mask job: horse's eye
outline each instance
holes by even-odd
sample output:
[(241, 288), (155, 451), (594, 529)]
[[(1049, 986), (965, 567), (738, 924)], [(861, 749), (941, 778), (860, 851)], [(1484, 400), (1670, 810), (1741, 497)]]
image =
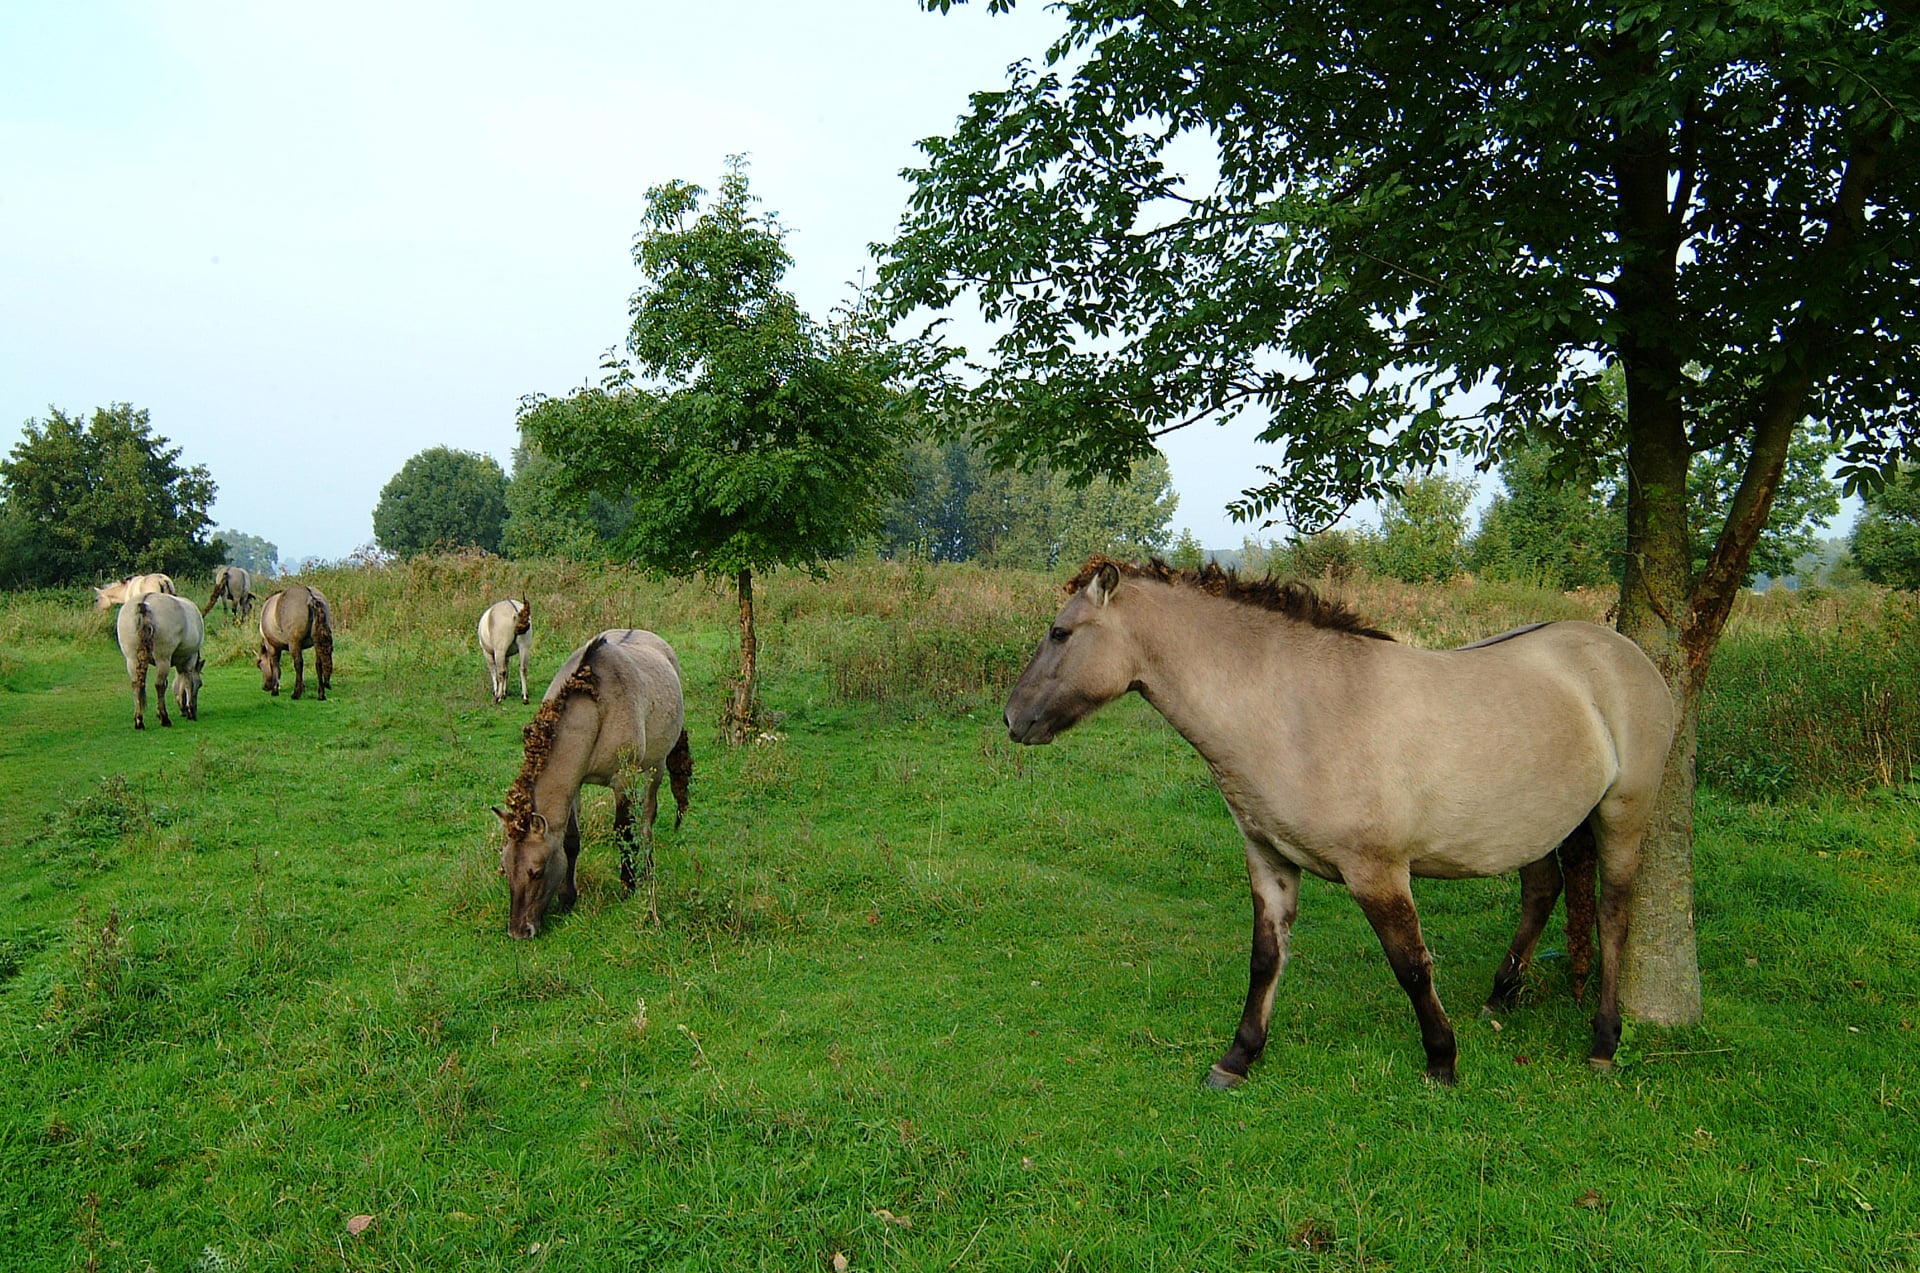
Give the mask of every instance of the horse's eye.
[(1049, 639), (1056, 643), (1063, 643), (1070, 637), (1070, 631), (1059, 626), (1055, 626), (1050, 629), (1049, 635)]

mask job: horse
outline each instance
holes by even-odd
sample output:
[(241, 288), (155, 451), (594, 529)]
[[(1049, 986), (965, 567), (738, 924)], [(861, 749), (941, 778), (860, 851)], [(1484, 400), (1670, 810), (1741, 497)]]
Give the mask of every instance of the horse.
[(222, 565), (216, 573), (213, 591), (208, 602), (201, 612), (204, 617), (216, 604), (225, 601), (228, 611), (242, 621), (249, 617), (255, 597), (251, 589), (251, 575), (246, 569), (235, 565)]
[(646, 846), (645, 876), (652, 873), (652, 835), (662, 770), (667, 774), (676, 804), (675, 830), (686, 813), (692, 768), (677, 655), (665, 640), (645, 630), (617, 629), (602, 632), (570, 655), (547, 687), (542, 704), (524, 730), (523, 765), (506, 797), (507, 809), (493, 808), (504, 835), (500, 869), (510, 888), (509, 934), (518, 940), (534, 937), (551, 902), (566, 910), (577, 900), (576, 861), (580, 849), (579, 794), (583, 783), (611, 787), (615, 800), (615, 833), (621, 844), (620, 877), (629, 896), (635, 887), (630, 789), (637, 773), (645, 775), (640, 823)]
[(132, 574), (93, 589), (95, 598), (93, 608), (97, 610), (105, 610), (124, 603), (145, 593), (175, 594), (177, 590), (171, 577), (163, 573)]
[(1207, 1074), (1213, 1088), (1238, 1086), (1266, 1045), (1276, 983), (1285, 965), (1302, 870), (1345, 886), (1370, 922), (1418, 1021), (1430, 1081), (1455, 1082), (1455, 1034), (1436, 993), (1408, 878), (1483, 878), (1518, 870), (1522, 887), (1522, 920), (1487, 1001), (1489, 1011), (1509, 1007), (1562, 885), (1556, 847), (1579, 848), (1590, 833), (1600, 878), (1601, 977), (1589, 1064), (1609, 1070), (1621, 1035), (1618, 987), (1631, 890), (1675, 725), (1672, 698), (1660, 673), (1633, 641), (1599, 625), (1570, 621), (1534, 625), (1449, 652), (1411, 649), (1299, 582), (1246, 581), (1215, 566), (1176, 572), (1158, 561), (1139, 567), (1096, 556), (1066, 585), (1067, 600), (1010, 693), (1003, 717), (1012, 740), (1042, 745), (1131, 689), (1139, 691), (1205, 759), (1241, 833), (1252, 896), (1253, 924), (1248, 992), (1236, 1036)]
[(498, 705), (503, 699), (508, 684), (507, 675), (509, 661), (518, 654), (523, 704), (528, 702), (527, 665), (530, 643), (530, 601), (506, 599), (496, 602), (483, 613), (478, 624), (479, 643), (487, 662), (494, 702)]
[(125, 659), (134, 695), (134, 729), (145, 730), (146, 682), (149, 667), (157, 667), (156, 694), (160, 725), (171, 727), (167, 706), (168, 675), (176, 669), (180, 674), (177, 691), (182, 718), (197, 721), (197, 702), (205, 664), (203, 655), (204, 629), (200, 612), (190, 601), (166, 592), (144, 592), (123, 602), (115, 623), (118, 642)]
[(295, 583), (269, 595), (261, 607), (260, 629), (262, 638), (255, 661), (263, 676), (263, 690), (277, 696), (279, 692), (282, 652), (290, 649), (296, 669), (292, 698), (299, 699), (304, 691), (304, 648), (314, 648), (318, 699), (325, 702), (333, 671), (333, 638), (330, 605), (318, 589)]

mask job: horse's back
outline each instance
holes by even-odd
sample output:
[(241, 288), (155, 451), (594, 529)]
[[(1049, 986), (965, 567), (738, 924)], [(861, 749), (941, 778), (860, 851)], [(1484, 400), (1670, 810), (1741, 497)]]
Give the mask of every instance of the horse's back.
[(196, 605), (172, 593), (149, 592), (130, 597), (121, 606), (116, 622), (116, 637), (131, 668), (141, 645), (143, 627), (151, 627), (149, 652), (155, 663), (181, 665), (198, 657), (204, 644), (204, 624)]
[(551, 680), (543, 701), (556, 699), (590, 651), (596, 684), (594, 699), (599, 716), (600, 741), (595, 748), (595, 770), (607, 769), (614, 753), (627, 746), (635, 750), (642, 765), (651, 768), (662, 763), (684, 728), (684, 701), (677, 654), (661, 636), (642, 629), (612, 629), (601, 633), (571, 653)]
[(262, 606), (260, 624), (263, 637), (273, 644), (285, 647), (310, 644), (312, 603), (316, 600), (325, 608), (325, 600), (318, 591), (301, 584), (291, 584), (270, 595)]
[(503, 654), (511, 650), (516, 640), (520, 605), (512, 599), (504, 599), (494, 603), (481, 615), (478, 625), (478, 638), (484, 650), (496, 654)]

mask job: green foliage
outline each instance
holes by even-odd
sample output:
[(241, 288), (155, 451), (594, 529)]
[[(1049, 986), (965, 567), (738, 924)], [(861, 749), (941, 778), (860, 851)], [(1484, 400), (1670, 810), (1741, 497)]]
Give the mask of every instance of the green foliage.
[(1154, 451), (1137, 462), (1124, 482), (1098, 477), (1080, 484), (1042, 460), (1027, 470), (993, 468), (988, 451), (961, 438), (942, 441), (922, 437), (903, 448), (907, 487), (887, 508), (877, 543), (890, 556), (918, 556), (931, 561), (967, 561), (1045, 569), (1064, 563), (1078, 564), (1093, 552), (1140, 559), (1165, 552), (1171, 539), (1169, 523), (1178, 503), (1166, 457)]
[(1405, 477), (1381, 503), (1382, 531), (1374, 557), (1379, 574), (1412, 583), (1443, 582), (1457, 575), (1464, 566), (1467, 535), (1467, 512), (1473, 496), (1472, 483), (1432, 473)]
[(1169, 563), (1177, 569), (1194, 569), (1203, 565), (1206, 559), (1206, 554), (1202, 543), (1189, 528), (1183, 528), (1176, 539), (1172, 550), (1168, 557)]
[(1869, 497), (1851, 535), (1850, 551), (1862, 574), (1869, 580), (1905, 590), (1920, 590), (1920, 468), (1908, 467)]
[(207, 512), (217, 489), (206, 466), (181, 467), (181, 450), (152, 432), (148, 412), (122, 403), (95, 410), (90, 421), (50, 407), (48, 419), (26, 421), (24, 438), (0, 464), (0, 586), (29, 587), (98, 582), (136, 572), (160, 571), (183, 575), (205, 573), (224, 559), (222, 543), (206, 539), (212, 524)]
[[(1260, 408), (1280, 458), (1237, 511), (1314, 525), (1449, 450), (1483, 457), (1542, 427), (1577, 453), (1596, 453), (1601, 429), (1592, 410), (1604, 364), (1618, 359), (1652, 396), (1636, 398), (1636, 433), (1678, 403), (1696, 451), (1754, 435), (1785, 394), (1847, 440), (1846, 471), (1881, 467), (1897, 449), (1920, 354), (1915, 167), (1905, 159), (1920, 121), (1920, 41), (1904, 8), (1863, 3), (1816, 15), (1791, 5), (1710, 12), (1656, 3), (1625, 10), (1500, 4), (1467, 15), (1420, 5), (1289, 0), (1169, 9), (1144, 3), (1074, 7), (1043, 67), (1016, 63), (1004, 88), (978, 93), (951, 135), (931, 139), (881, 279), (899, 315), (973, 299), (998, 327), (981, 380), (959, 374), (963, 351), (937, 346), (927, 368), (949, 400), (999, 424), (995, 448), (1117, 473), (1165, 426)], [(1199, 188), (1172, 165), (1192, 139), (1202, 139), (1216, 184)]]
[(577, 560), (605, 560), (631, 517), (632, 497), (612, 500), (596, 491), (584, 492), (561, 473), (561, 464), (536, 443), (524, 437), (513, 452), (513, 473), (507, 492), (508, 515), (503, 534), (503, 549), (507, 555), (521, 559), (562, 557)]
[(227, 561), (257, 575), (271, 576), (279, 573), (278, 547), (264, 538), (229, 529), (219, 531), (219, 538), (227, 544)]
[[(0, 738), (34, 740), (10, 755), (0, 841), (16, 847), (0, 912), (1, 1245), (8, 1269), (828, 1269), (842, 1252), (852, 1268), (1615, 1269), (1692, 1273), (1732, 1250), (1758, 1273), (1913, 1265), (1920, 1203), (1912, 1161), (1920, 860), (1912, 797), (1898, 790), (1750, 805), (1707, 787), (1698, 810), (1709, 1028), (1634, 1031), (1620, 1075), (1593, 1076), (1582, 1062), (1591, 1008), (1567, 996), (1562, 927), (1549, 927), (1524, 1004), (1494, 1026), (1474, 1018), (1516, 916), (1512, 880), (1416, 883), (1436, 984), (1461, 1031), (1462, 1085), (1428, 1089), (1413, 1019), (1364, 918), (1339, 886), (1306, 879), (1268, 1055), (1239, 1092), (1207, 1092), (1199, 1078), (1231, 1033), (1246, 985), (1247, 893), (1239, 837), (1204, 765), (1144, 703), (1123, 701), (1048, 748), (1014, 747), (996, 718), (1005, 683), (964, 688), (966, 656), (990, 666), (1024, 626), (1029, 648), (1058, 604), (1058, 575), (879, 562), (794, 581), (768, 609), (770, 688), (794, 709), (773, 739), (733, 750), (709, 747), (728, 677), (729, 597), (618, 566), (425, 555), (383, 568), (329, 570), (316, 580), (338, 606), (341, 676), (322, 713), (264, 695), (247, 656), (211, 659), (201, 722), (164, 740), (125, 729), (125, 676), (101, 617), (54, 593), (0, 597), (0, 648), (32, 672), (0, 695)], [(531, 944), (508, 940), (493, 814), (520, 761), (526, 709), (493, 706), (470, 627), (486, 598), (531, 595), (542, 675), (591, 632), (642, 614), (683, 653), (697, 762), (688, 822), (659, 829), (655, 880), (622, 896), (607, 792), (584, 792), (580, 903)], [(1422, 640), (1456, 641), (1573, 604), (1524, 587), (1363, 582), (1354, 603)], [(1815, 632), (1847, 619), (1804, 601), (1768, 598)]]
[(650, 569), (673, 575), (723, 576), (787, 566), (813, 571), (878, 532), (882, 511), (901, 478), (896, 458), (900, 427), (884, 334), (858, 301), (827, 330), (816, 326), (778, 285), (790, 263), (778, 219), (755, 213), (742, 160), (734, 160), (710, 202), (700, 187), (677, 181), (653, 188), (634, 256), (646, 280), (633, 298), (628, 348), (634, 365), (614, 364), (604, 382), (561, 398), (532, 397), (522, 408), (522, 434), (561, 464), (556, 481), (564, 490), (631, 502), (631, 518), (617, 542), (619, 552)]
[(1562, 590), (1616, 583), (1625, 543), (1624, 489), (1610, 478), (1600, 479), (1592, 462), (1572, 466), (1547, 443), (1536, 441), (1510, 450), (1499, 467), (1504, 490), (1491, 499), (1468, 549), (1468, 564), (1474, 572), (1489, 578), (1527, 581)]
[(507, 477), (497, 462), (489, 456), (442, 446), (427, 449), (410, 458), (384, 488), (372, 516), (376, 540), (383, 550), (405, 558), (437, 548), (472, 547), (499, 553), (507, 514)]
[[(1767, 522), (1755, 544), (1742, 584), (1751, 585), (1758, 576), (1783, 577), (1793, 574), (1796, 560), (1818, 547), (1820, 529), (1840, 511), (1839, 489), (1826, 473), (1830, 464), (1841, 451), (1840, 444), (1828, 437), (1824, 428), (1808, 420), (1795, 427)], [(1729, 513), (1746, 464), (1737, 440), (1698, 453), (1688, 475), (1690, 530), (1695, 571), (1702, 569)]]

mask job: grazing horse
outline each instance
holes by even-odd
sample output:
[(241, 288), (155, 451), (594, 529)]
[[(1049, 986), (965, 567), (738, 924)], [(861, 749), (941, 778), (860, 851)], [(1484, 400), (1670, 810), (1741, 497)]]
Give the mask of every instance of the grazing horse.
[(263, 676), (263, 690), (277, 696), (279, 692), (282, 652), (290, 649), (295, 666), (294, 699), (299, 699), (304, 691), (304, 649), (309, 646), (314, 649), (318, 700), (325, 701), (333, 672), (333, 641), (331, 611), (326, 598), (316, 589), (296, 583), (271, 594), (261, 606), (260, 628), (262, 639), (255, 661)]
[(214, 587), (208, 602), (201, 612), (204, 616), (218, 603), (225, 602), (230, 613), (242, 621), (249, 617), (255, 597), (251, 589), (251, 575), (246, 569), (235, 565), (222, 565), (216, 573)]
[(636, 884), (629, 789), (638, 773), (645, 775), (640, 823), (647, 854), (644, 875), (652, 871), (652, 832), (663, 768), (670, 779), (678, 828), (686, 810), (692, 767), (677, 656), (665, 640), (645, 630), (619, 629), (602, 632), (568, 657), (549, 685), (540, 708), (524, 730), (524, 765), (507, 795), (507, 810), (493, 809), (503, 825), (504, 839), (500, 870), (510, 885), (509, 933), (516, 939), (535, 936), (550, 901), (569, 908), (577, 899), (575, 863), (580, 849), (579, 792), (584, 783), (610, 787), (615, 796), (615, 832), (621, 843), (621, 881), (629, 894)]
[(530, 601), (506, 599), (496, 602), (483, 613), (478, 624), (479, 643), (487, 661), (492, 692), (496, 706), (502, 701), (508, 685), (507, 674), (510, 661), (517, 653), (523, 702), (528, 702), (527, 663), (530, 644)]
[(1577, 835), (1591, 833), (1601, 882), (1599, 917), (1603, 965), (1589, 1063), (1609, 1069), (1620, 1037), (1618, 986), (1632, 885), (1673, 732), (1673, 705), (1663, 678), (1637, 646), (1617, 632), (1584, 622), (1543, 623), (1450, 652), (1400, 646), (1303, 584), (1247, 581), (1213, 566), (1178, 573), (1157, 562), (1143, 568), (1096, 557), (1067, 586), (1069, 598), (1011, 692), (1004, 717), (1013, 740), (1041, 745), (1128, 690), (1138, 690), (1205, 758), (1242, 834), (1254, 906), (1249, 989), (1236, 1037), (1207, 1076), (1215, 1088), (1240, 1084), (1266, 1044), (1275, 987), (1286, 960), (1302, 870), (1344, 885), (1370, 922), (1418, 1019), (1430, 1080), (1450, 1084), (1455, 1077), (1456, 1037), (1433, 986), (1432, 966), (1409, 889), (1409, 877), (1466, 878), (1520, 871), (1521, 924), (1494, 982), (1489, 1009), (1509, 1004), (1562, 885), (1555, 849)]
[(172, 579), (164, 573), (147, 573), (130, 575), (93, 590), (95, 597), (93, 609), (105, 610), (124, 603), (145, 593), (158, 593), (173, 594), (177, 591)]
[(165, 728), (172, 724), (166, 708), (169, 674), (177, 669), (180, 675), (177, 691), (183, 719), (197, 721), (197, 699), (203, 678), (204, 660), (202, 652), (204, 633), (201, 613), (191, 602), (170, 593), (148, 591), (123, 601), (116, 622), (117, 638), (126, 663), (134, 695), (134, 729), (143, 731), (148, 668), (157, 666), (156, 693), (160, 724)]

